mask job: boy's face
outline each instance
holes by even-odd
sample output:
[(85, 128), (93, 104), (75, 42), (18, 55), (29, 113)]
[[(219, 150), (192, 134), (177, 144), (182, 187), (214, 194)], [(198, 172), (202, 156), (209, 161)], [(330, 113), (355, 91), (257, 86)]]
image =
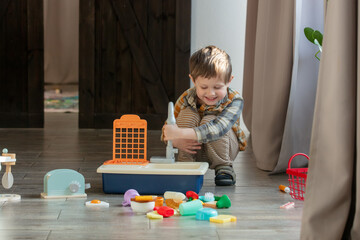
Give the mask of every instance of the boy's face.
[(189, 75), (196, 89), (196, 93), (200, 104), (213, 105), (215, 105), (226, 96), (229, 85), (233, 77), (232, 75), (230, 79), (229, 79), (228, 83), (225, 83), (225, 80), (219, 76), (215, 77), (207, 78), (200, 76), (195, 79), (193, 79), (191, 75)]

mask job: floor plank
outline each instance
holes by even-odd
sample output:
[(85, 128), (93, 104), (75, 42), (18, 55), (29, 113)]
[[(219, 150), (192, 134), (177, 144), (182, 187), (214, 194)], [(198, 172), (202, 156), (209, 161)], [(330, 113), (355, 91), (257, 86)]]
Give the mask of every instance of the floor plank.
[[(287, 194), (278, 191), (279, 184), (287, 184), (287, 176), (283, 174), (277, 175), (271, 175), (256, 168), (251, 149), (239, 154), (234, 165), (237, 176), (236, 186), (230, 187), (219, 187), (214, 185), (214, 171), (210, 170), (204, 175), (204, 184), (200, 194), (211, 192), (219, 196), (226, 194), (231, 198), (232, 206), (228, 209), (218, 209), (219, 214), (229, 214), (237, 217), (236, 223), (219, 224), (196, 220), (194, 216), (175, 216), (161, 220), (148, 220), (145, 215), (133, 213), (129, 207), (122, 207), (123, 196), (119, 194), (103, 194), (102, 189), (102, 180), (101, 175), (96, 173), (96, 169), (105, 161), (112, 158), (112, 130), (77, 129), (77, 113), (45, 113), (45, 129), (0, 129), (0, 148), (8, 148), (9, 152), (17, 153), (17, 164), (11, 168), (15, 179), (14, 186), (8, 190), (1, 187), (0, 193), (13, 193), (20, 194), (22, 198), (20, 202), (6, 202), (0, 203), (0, 239), (159, 239), (163, 238), (174, 239), (194, 238), (199, 239), (298, 239), (301, 221), (303, 202), (293, 199)], [(91, 188), (86, 190), (87, 198), (73, 199), (41, 199), (40, 194), (43, 190), (43, 177), (49, 171), (60, 168), (74, 169), (84, 175), (86, 182), (91, 184)], [(165, 147), (160, 141), (160, 131), (148, 131), (148, 157), (165, 155)], [(110, 209), (93, 209), (85, 207), (85, 202), (93, 199), (99, 199), (110, 203)], [(295, 201), (297, 207), (287, 210), (279, 209), (279, 206), (290, 201)], [(1, 174), (5, 173), (3, 168)]]

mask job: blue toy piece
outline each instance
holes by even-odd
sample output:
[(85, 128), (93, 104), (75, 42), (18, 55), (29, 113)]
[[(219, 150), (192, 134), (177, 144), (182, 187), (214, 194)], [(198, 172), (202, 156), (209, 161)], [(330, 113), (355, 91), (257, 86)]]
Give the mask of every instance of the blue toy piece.
[(199, 209), (196, 213), (196, 219), (199, 220), (205, 220), (210, 221), (208, 220), (212, 217), (218, 216), (218, 212), (214, 209), (210, 208), (201, 208), (203, 209)]
[(62, 198), (86, 197), (85, 190), (85, 180), (82, 174), (74, 170), (68, 169), (58, 169), (48, 172), (44, 177), (44, 192), (40, 194), (44, 198)]
[(214, 197), (213, 193), (210, 192), (206, 192), (204, 196), (199, 196), (199, 199), (204, 202), (210, 202), (215, 201), (215, 197)]

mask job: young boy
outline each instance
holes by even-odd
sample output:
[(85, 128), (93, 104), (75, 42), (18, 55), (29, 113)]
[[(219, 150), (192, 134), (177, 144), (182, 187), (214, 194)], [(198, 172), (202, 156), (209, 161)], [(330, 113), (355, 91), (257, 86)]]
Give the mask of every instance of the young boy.
[(177, 125), (164, 125), (164, 140), (173, 140), (173, 146), (179, 149), (178, 161), (205, 161), (209, 163), (211, 169), (215, 169), (215, 181), (216, 185), (225, 186), (230, 186), (235, 184), (236, 180), (236, 176), (233, 169), (232, 164), (239, 151), (245, 150), (246, 144), (245, 136), (240, 127), (240, 117), (243, 106), (243, 100), (239, 93), (228, 87), (233, 78), (231, 61), (229, 55), (224, 51), (214, 46), (207, 46), (194, 53), (190, 58), (189, 62), (190, 72), (189, 76), (195, 86), (187, 90), (179, 97), (175, 105), (174, 110)]

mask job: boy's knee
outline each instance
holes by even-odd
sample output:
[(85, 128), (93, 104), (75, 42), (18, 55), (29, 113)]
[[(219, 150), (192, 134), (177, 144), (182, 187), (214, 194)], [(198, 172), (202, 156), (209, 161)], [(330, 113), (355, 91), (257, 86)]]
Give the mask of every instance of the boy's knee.
[(206, 152), (209, 159), (211, 160), (210, 167), (212, 169), (219, 165), (232, 165), (232, 164), (236, 157), (239, 151), (239, 148), (237, 140), (235, 134), (231, 129), (229, 132), (219, 139), (215, 141), (209, 142), (205, 144), (206, 148)]
[(199, 114), (189, 107), (187, 107), (179, 112), (179, 114), (176, 120), (177, 121), (177, 125), (181, 128), (187, 128), (185, 127), (191, 128), (199, 126), (200, 118)]
[(205, 116), (201, 119), (200, 124), (201, 125), (205, 124), (217, 118), (216, 117), (215, 115), (207, 115)]

